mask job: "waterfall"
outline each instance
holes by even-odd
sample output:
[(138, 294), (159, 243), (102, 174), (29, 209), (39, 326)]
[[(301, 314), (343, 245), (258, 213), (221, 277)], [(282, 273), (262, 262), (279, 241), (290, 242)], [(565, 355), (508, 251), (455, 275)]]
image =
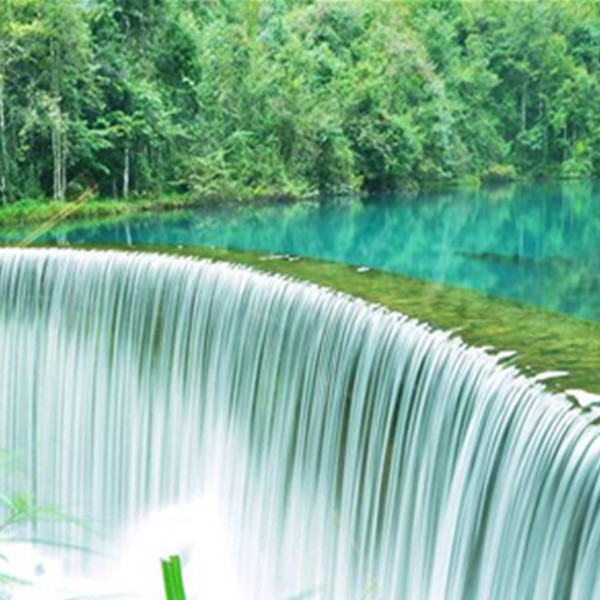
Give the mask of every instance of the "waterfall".
[[(562, 396), (551, 394), (480, 349), (393, 312), (329, 290), (237, 266), (156, 255), (70, 250), (0, 250), (0, 448), (15, 455), (19, 471), (0, 474), (1, 491), (8, 494), (23, 490), (39, 504), (54, 507), (72, 518), (43, 520), (33, 525), (33, 535), (99, 551), (70, 559), (82, 571), (102, 570), (110, 578), (104, 555), (118, 553), (120, 536), (172, 507), (186, 506), (183, 527), (189, 538), (181, 552), (190, 582), (211, 562), (211, 550), (194, 561), (194, 544), (209, 537), (208, 530), (219, 521), (220, 551), (226, 552), (240, 598), (248, 600), (486, 599), (600, 599), (600, 430)], [(210, 505), (213, 517), (195, 519), (193, 507)], [(226, 581), (210, 600), (234, 597)]]

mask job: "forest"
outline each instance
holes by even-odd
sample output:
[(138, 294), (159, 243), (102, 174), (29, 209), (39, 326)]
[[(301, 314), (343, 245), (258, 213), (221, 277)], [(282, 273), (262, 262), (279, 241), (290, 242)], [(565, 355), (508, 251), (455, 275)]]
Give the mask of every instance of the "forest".
[(0, 0), (0, 201), (5, 204), (24, 199), (73, 199), (90, 187), (103, 197), (129, 198), (184, 194), (196, 197), (240, 198), (415, 189), (426, 185), (546, 177), (582, 178), (600, 175), (600, 2), (453, 0), (388, 1), (253, 0)]

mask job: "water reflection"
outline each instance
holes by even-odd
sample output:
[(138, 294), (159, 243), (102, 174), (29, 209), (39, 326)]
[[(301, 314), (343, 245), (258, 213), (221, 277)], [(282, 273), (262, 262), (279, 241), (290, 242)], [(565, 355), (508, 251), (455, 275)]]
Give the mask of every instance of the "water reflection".
[(80, 225), (46, 235), (46, 240), (95, 243), (202, 245), (240, 249), (258, 249), (275, 253), (287, 253), (371, 267), (478, 290), (496, 296), (519, 300), (600, 322), (600, 182), (576, 181), (506, 186), (476, 190), (383, 197), (366, 201), (350, 200), (253, 207), (241, 206), (132, 217), (115, 223)]

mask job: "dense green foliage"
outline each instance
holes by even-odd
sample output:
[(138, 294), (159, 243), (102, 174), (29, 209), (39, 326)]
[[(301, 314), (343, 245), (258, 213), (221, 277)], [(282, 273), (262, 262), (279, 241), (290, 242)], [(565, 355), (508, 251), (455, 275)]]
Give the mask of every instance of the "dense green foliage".
[(475, 176), (500, 179), (522, 176), (596, 176), (600, 170), (600, 3), (546, 0), (513, 2), (477, 0), (365, 1), (255, 0), (0, 0), (0, 198), (5, 202), (27, 197), (73, 198), (83, 189), (95, 185), (103, 196), (150, 196), (167, 192), (203, 195), (297, 194), (355, 189), (382, 190)]

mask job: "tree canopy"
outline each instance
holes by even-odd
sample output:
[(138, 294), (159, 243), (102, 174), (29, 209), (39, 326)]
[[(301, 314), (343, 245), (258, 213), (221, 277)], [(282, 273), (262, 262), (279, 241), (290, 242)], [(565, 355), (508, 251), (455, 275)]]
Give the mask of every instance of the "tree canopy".
[(103, 196), (147, 196), (171, 192), (221, 196), (288, 194), (356, 190), (380, 191), (471, 176), (500, 179), (522, 176), (590, 177), (600, 174), (600, 3), (596, 1), (412, 0), (369, 1), (271, 0), (0, 0), (0, 199), (5, 203), (26, 197), (72, 198), (82, 189), (95, 185)]

